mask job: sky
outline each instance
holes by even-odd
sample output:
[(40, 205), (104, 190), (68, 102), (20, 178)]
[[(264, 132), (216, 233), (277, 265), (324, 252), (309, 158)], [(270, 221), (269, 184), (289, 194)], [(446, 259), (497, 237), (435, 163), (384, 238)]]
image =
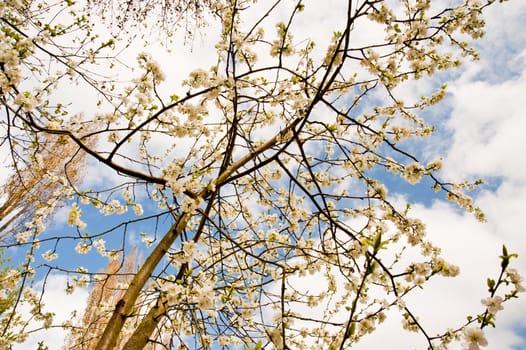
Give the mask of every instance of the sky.
[[(452, 178), (483, 178), (487, 182), (476, 195), (476, 203), (481, 206), (487, 217), (487, 222), (483, 224), (477, 222), (468, 214), (459, 212), (443, 201), (434, 199), (431, 204), (424, 197), (420, 199), (412, 212), (425, 221), (431, 239), (441, 247), (445, 257), (460, 266), (461, 274), (457, 278), (436, 281), (425, 287), (413, 301), (422, 311), (421, 318), (430, 323), (445, 324), (461, 317), (465, 311), (479, 307), (479, 299), (475, 295), (485, 295), (485, 278), (496, 274), (495, 262), (500, 252), (500, 246), (504, 244), (520, 256), (513, 264), (524, 274), (526, 270), (526, 233), (523, 222), (523, 212), (526, 201), (526, 166), (523, 160), (526, 149), (526, 139), (523, 134), (526, 123), (526, 115), (523, 102), (526, 91), (526, 32), (522, 29), (526, 16), (526, 2), (512, 1), (501, 6), (492, 7), (486, 14), (487, 34), (478, 44), (481, 55), (480, 61), (466, 64), (454, 81), (448, 83), (449, 91), (445, 106), (439, 105), (447, 111), (447, 115), (437, 136), (433, 137), (429, 149), (445, 150), (443, 174)], [(520, 350), (526, 348), (526, 300), (518, 299), (510, 303), (497, 317), (497, 328), (488, 330), (488, 349)], [(410, 334), (396, 331), (389, 322), (385, 328), (385, 338), (378, 333), (366, 339), (357, 349), (380, 349), (385, 339), (393, 339), (389, 349), (420, 349), (424, 346), (413, 345)]]
[[(526, 1), (513, 0), (491, 7), (486, 11), (487, 33), (477, 44), (482, 59), (475, 62), (466, 62), (462, 68), (449, 77), (447, 98), (435, 110), (438, 131), (425, 144), (421, 152), (430, 158), (439, 153), (443, 156), (443, 175), (447, 178), (485, 179), (485, 184), (476, 192), (475, 201), (485, 211), (487, 223), (479, 223), (469, 214), (460, 211), (426, 189), (413, 190), (403, 186), (390, 192), (394, 201), (413, 203), (412, 215), (420, 218), (426, 223), (430, 239), (441, 247), (444, 255), (449, 261), (461, 267), (461, 275), (453, 279), (439, 279), (431, 282), (407, 301), (418, 311), (421, 318), (430, 329), (439, 329), (444, 326), (460, 324), (465, 314), (480, 312), (480, 300), (486, 296), (486, 278), (498, 273), (498, 258), (503, 243), (520, 257), (511, 263), (526, 277), (526, 230), (524, 226), (524, 206), (526, 202), (526, 163), (523, 158), (526, 148), (526, 115), (524, 107), (524, 97), (526, 93)], [(497, 316), (497, 328), (487, 330), (488, 350), (526, 350), (526, 300), (523, 294), (521, 299), (510, 301)], [(422, 337), (402, 331), (398, 320), (394, 317), (388, 319), (379, 330), (359, 343), (354, 349), (362, 350), (383, 348), (387, 339), (391, 350), (425, 349)], [(81, 308), (87, 296), (87, 291), (82, 289), (72, 296), (65, 296), (62, 291), (64, 275), (51, 276), (46, 288), (45, 303), (64, 320), (74, 308)], [(167, 66), (166, 73), (181, 77), (194, 66), (208, 67), (211, 63), (206, 39), (197, 38), (194, 42), (191, 52), (183, 51), (176, 54), (175, 63)], [(51, 349), (59, 349), (63, 341), (63, 333), (57, 329), (35, 334), (25, 343), (14, 348), (18, 350), (35, 349), (35, 344), (44, 337)], [(315, 18), (307, 23), (308, 33), (319, 34), (331, 19), (329, 5), (318, 5)], [(56, 230), (65, 227), (64, 210), (55, 214), (54, 223)], [(85, 181), (96, 183), (102, 178), (100, 170), (92, 169)], [(408, 89), (405, 93), (412, 94), (417, 90)], [(414, 89), (423, 88), (415, 84)]]

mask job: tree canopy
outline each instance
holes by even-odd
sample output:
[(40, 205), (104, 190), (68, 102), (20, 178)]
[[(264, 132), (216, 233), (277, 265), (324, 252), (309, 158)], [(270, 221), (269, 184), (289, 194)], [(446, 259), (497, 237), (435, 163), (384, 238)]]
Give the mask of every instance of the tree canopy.
[[(442, 178), (440, 152), (424, 153), (425, 138), (434, 133), (438, 107), (446, 95), (448, 74), (466, 60), (479, 58), (472, 42), (484, 35), (483, 12), (496, 1), (459, 0), (448, 3), (428, 0), (353, 0), (332, 3), (331, 19), (316, 18), (314, 2), (304, 1), (93, 1), (10, 0), (0, 4), (0, 88), (2, 111), (0, 143), (11, 154), (7, 161), (14, 171), (14, 181), (5, 183), (5, 195), (22, 199), (3, 204), (23, 213), (34, 197), (38, 206), (24, 216), (25, 224), (12, 229), (14, 242), (2, 243), (5, 248), (23, 250), (25, 261), (16, 272), (0, 271), (0, 285), (9, 284), (9, 304), (0, 303), (3, 344), (24, 340), (31, 322), (42, 321), (43, 328), (54, 326), (52, 313), (45, 311), (31, 278), (66, 273), (68, 293), (92, 285), (87, 312), (77, 321), (56, 325), (69, 330), (68, 347), (76, 349), (152, 348), (207, 349), (350, 349), (392, 314), (399, 314), (404, 329), (421, 334), (428, 349), (445, 349), (458, 340), (471, 350), (487, 345), (483, 329), (494, 324), (501, 305), (524, 291), (521, 275), (509, 263), (515, 255), (503, 245), (496, 275), (488, 275), (487, 288), (480, 310), (432, 334), (405, 299), (432, 279), (457, 276), (459, 270), (426, 235), (426, 224), (411, 213), (411, 205), (388, 193), (394, 186), (423, 186), (431, 196), (442, 196), (481, 221), (486, 219), (469, 194), (483, 181)], [(201, 43), (204, 48), (194, 67), (178, 67), (177, 52)], [(60, 232), (46, 227), (46, 221), (60, 201), (68, 208), (58, 213), (69, 226)], [(312, 19), (325, 20), (322, 32), (305, 31)], [(20, 317), (19, 304), (31, 304), (32, 321)], [(31, 192), (37, 179), (45, 184), (37, 193)]]

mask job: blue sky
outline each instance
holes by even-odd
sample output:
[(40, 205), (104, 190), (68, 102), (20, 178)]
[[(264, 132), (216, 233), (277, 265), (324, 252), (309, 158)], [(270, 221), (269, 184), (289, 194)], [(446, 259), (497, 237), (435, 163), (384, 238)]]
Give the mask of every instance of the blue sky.
[[(512, 263), (526, 276), (526, 233), (523, 222), (526, 199), (526, 164), (523, 160), (526, 149), (526, 113), (524, 107), (524, 97), (526, 93), (526, 32), (523, 27), (526, 20), (526, 1), (513, 0), (508, 3), (493, 6), (486, 12), (487, 34), (477, 45), (481, 54), (480, 61), (466, 63), (461, 69), (450, 76), (440, 76), (435, 79), (448, 79), (449, 92), (445, 100), (430, 111), (438, 130), (432, 137), (414, 146), (422, 159), (432, 159), (437, 153), (444, 156), (443, 176), (447, 178), (484, 178), (486, 183), (475, 192), (476, 201), (485, 211), (488, 222), (481, 225), (470, 215), (460, 211), (443, 200), (443, 194), (436, 195), (425, 181), (417, 187), (407, 185), (395, 176), (387, 177), (379, 171), (378, 176), (387, 182), (393, 202), (412, 202), (414, 216), (423, 218), (427, 225), (429, 234), (443, 249), (444, 255), (452, 262), (460, 266), (462, 271), (458, 278), (433, 282), (410, 300), (432, 329), (461, 323), (466, 312), (479, 312), (481, 300), (485, 295), (485, 278), (495, 274), (501, 245), (505, 243), (511, 251), (519, 253), (520, 257)], [(526, 348), (526, 300), (521, 299), (510, 302), (497, 317), (497, 328), (488, 331), (489, 350), (518, 350)], [(385, 339), (395, 339), (389, 350), (423, 349), (422, 339), (401, 331), (396, 318), (390, 320), (372, 336), (359, 343), (356, 349), (378, 349), (385, 345)], [(176, 63), (166, 67), (167, 73), (181, 78), (195, 66), (209, 67), (211, 61), (206, 40), (196, 40), (191, 52), (179, 52)], [(64, 275), (51, 276), (46, 289), (45, 299), (50, 308), (54, 305), (62, 309), (60, 301), (70, 297), (68, 305), (81, 308), (87, 294), (85, 290), (80, 290), (73, 296), (63, 296)], [(82, 265), (96, 270), (104, 268), (104, 260), (95, 258), (95, 251), (79, 258), (72, 249), (77, 243), (65, 238), (59, 242), (61, 255), (53, 264)], [(133, 216), (132, 209), (122, 216), (109, 216), (100, 221), (97, 211), (82, 205), (89, 232), (98, 232)], [(86, 177), (86, 186), (94, 187), (111, 183), (118, 180), (95, 164), (91, 164)], [(75, 235), (75, 231), (65, 224), (67, 212), (66, 208), (57, 212), (46, 235), (52, 236), (56, 234)], [(141, 231), (152, 233), (153, 220), (130, 228), (127, 232), (129, 244), (139, 244)], [(55, 330), (31, 336), (29, 342), (15, 348), (22, 350), (33, 349), (38, 339), (56, 337), (56, 347), (60, 344), (61, 332)], [(109, 246), (119, 244), (122, 238), (123, 228), (119, 228), (115, 233), (105, 238)], [(322, 26), (331, 19), (327, 11), (320, 7), (319, 21), (310, 23), (311, 27)], [(157, 232), (161, 233), (169, 226), (170, 220), (160, 219)], [(417, 88), (440, 84), (437, 80), (415, 84)], [(53, 242), (41, 246), (42, 253), (54, 246)], [(145, 216), (155, 209), (145, 205)], [(79, 109), (83, 109), (86, 101), (78, 101)], [(67, 96), (76, 104), (76, 96)], [(408, 89), (407, 94), (416, 92)], [(65, 315), (70, 311), (63, 309)]]

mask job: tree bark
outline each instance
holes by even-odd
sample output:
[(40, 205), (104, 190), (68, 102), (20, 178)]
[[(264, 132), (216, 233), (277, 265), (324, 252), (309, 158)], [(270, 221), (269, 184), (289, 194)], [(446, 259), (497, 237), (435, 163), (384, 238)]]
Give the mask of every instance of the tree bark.
[(165, 235), (147, 259), (144, 264), (131, 281), (130, 285), (122, 298), (117, 304), (115, 309), (95, 349), (98, 350), (114, 350), (127, 317), (131, 315), (135, 303), (141, 290), (144, 286), (159, 262), (165, 255), (168, 250), (186, 226), (188, 220), (190, 215), (186, 213), (182, 213), (178, 218), (176, 222)]
[(124, 346), (122, 350), (142, 350), (146, 345), (150, 337), (158, 323), (160, 317), (164, 316), (165, 310), (164, 304), (162, 300), (162, 296), (159, 296), (157, 300), (156, 305), (152, 307), (148, 313), (143, 319), (140, 324), (136, 329), (136, 330), (128, 340)]

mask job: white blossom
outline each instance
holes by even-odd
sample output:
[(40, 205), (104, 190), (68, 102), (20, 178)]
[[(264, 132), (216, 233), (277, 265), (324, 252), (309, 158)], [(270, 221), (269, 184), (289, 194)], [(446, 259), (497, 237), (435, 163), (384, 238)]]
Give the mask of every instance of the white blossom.
[(507, 274), (511, 281), (514, 285), (516, 290), (519, 292), (525, 292), (526, 290), (522, 283), (523, 279), (518, 270), (514, 268), (511, 268), (507, 270)]
[(489, 297), (486, 299), (481, 300), (482, 304), (486, 306), (488, 310), (489, 313), (494, 314), (503, 309), (502, 303), (503, 301), (502, 297), (498, 296), (494, 296), (496, 297)]
[(140, 216), (144, 213), (142, 205), (139, 203), (137, 203), (133, 205), (133, 208), (135, 215)]
[(42, 254), (43, 259), (49, 262), (58, 258), (58, 254), (57, 253), (50, 250), (47, 250), (46, 252)]
[(92, 245), (84, 243), (85, 242), (80, 242), (76, 245), (75, 250), (76, 252), (80, 254), (85, 254), (89, 252), (91, 250), (92, 246)]
[(464, 350), (480, 350), (480, 346), (487, 346), (488, 344), (482, 329), (474, 327), (469, 327), (463, 330), (465, 343), (464, 344)]
[(412, 184), (416, 184), (420, 182), (423, 176), (425, 171), (423, 166), (417, 162), (413, 162), (405, 167), (401, 174), (402, 178), (404, 178), (408, 183)]

